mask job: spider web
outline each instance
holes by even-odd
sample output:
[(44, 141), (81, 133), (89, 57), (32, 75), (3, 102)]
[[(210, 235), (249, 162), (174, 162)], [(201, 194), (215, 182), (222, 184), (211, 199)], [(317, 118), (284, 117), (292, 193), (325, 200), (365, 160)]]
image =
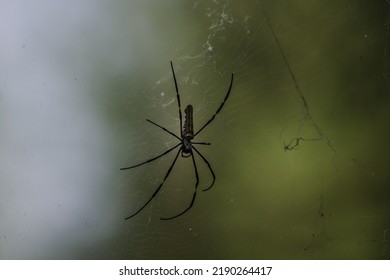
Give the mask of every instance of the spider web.
[[(153, 1), (126, 1), (113, 4), (103, 3), (92, 6), (81, 3), (51, 4), (24, 10), (21, 3), (4, 7), (0, 26), (18, 26), (19, 30), (2, 30), (1, 46), (5, 68), (0, 74), (0, 114), (2, 121), (0, 154), (0, 258), (242, 259), (388, 259), (390, 255), (389, 177), (388, 172), (390, 153), (387, 143), (390, 89), (389, 80), (390, 4), (388, 0), (372, 2), (343, 0), (331, 4), (320, 1), (246, 1), (206, 0), (183, 1), (173, 0), (160, 3)], [(211, 164), (216, 175), (215, 187), (204, 193), (212, 179), (206, 164), (195, 154), (200, 181), (195, 205), (185, 215), (170, 221), (161, 221), (159, 217), (169, 217), (182, 211), (190, 202), (195, 187), (195, 178), (192, 160), (180, 157), (161, 191), (145, 209), (132, 219), (124, 220), (144, 204), (162, 181), (175, 156), (176, 150), (149, 164), (127, 171), (118, 170), (157, 156), (176, 144), (179, 140), (144, 120), (149, 119), (180, 135), (176, 95), (169, 61), (173, 61), (183, 109), (189, 104), (193, 104), (195, 132), (211, 118), (225, 97), (232, 71), (235, 75), (232, 92), (222, 110), (211, 124), (195, 137), (195, 141), (211, 142), (211, 146), (199, 146), (199, 150)], [(15, 18), (22, 19), (18, 24), (11, 24)], [(60, 31), (48, 26), (62, 26)], [(21, 15), (10, 18), (8, 14)]]

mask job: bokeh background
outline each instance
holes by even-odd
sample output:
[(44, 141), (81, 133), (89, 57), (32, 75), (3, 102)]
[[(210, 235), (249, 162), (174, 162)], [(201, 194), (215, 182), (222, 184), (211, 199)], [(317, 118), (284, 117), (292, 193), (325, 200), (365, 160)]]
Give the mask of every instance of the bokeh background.
[[(357, 0), (325, 1), (196, 0), (138, 1), (12, 1), (0, 0), (0, 259), (389, 259), (390, 255), (390, 151), (389, 138), (390, 102), (390, 2)], [(159, 219), (178, 213), (189, 204), (196, 183), (191, 160), (180, 157), (162, 190), (146, 208), (131, 220), (123, 220), (143, 205), (161, 182), (174, 157), (174, 152), (150, 164), (128, 171), (118, 169), (146, 160), (163, 152), (177, 143), (175, 138), (144, 120), (150, 119), (180, 134), (177, 104), (169, 61), (173, 61), (183, 106), (193, 104), (195, 129), (200, 128), (214, 113), (225, 96), (232, 71), (236, 74), (232, 92), (221, 113), (195, 140), (213, 143), (199, 148), (212, 165), (216, 175), (216, 185), (207, 192), (202, 192), (211, 182), (210, 172), (200, 157), (196, 157), (200, 179), (198, 196), (191, 210), (177, 219), (165, 222)]]

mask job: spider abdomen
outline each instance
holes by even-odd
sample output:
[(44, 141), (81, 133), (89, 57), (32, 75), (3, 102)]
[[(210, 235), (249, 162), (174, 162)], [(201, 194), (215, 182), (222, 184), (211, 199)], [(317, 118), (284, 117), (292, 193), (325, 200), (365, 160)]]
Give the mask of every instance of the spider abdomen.
[(193, 121), (193, 109), (192, 105), (188, 105), (185, 109), (184, 111), (185, 115), (185, 119), (183, 128), (182, 137), (187, 139), (191, 140), (194, 138)]

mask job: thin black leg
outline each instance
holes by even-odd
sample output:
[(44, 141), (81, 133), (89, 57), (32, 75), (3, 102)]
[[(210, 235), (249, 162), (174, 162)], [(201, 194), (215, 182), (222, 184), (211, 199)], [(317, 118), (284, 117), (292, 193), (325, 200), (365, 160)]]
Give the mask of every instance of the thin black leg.
[(203, 160), (208, 166), (213, 178), (212, 184), (207, 188), (202, 191), (206, 191), (208, 190), (213, 186), (216, 179), (216, 177), (212, 169), (210, 164), (202, 154), (194, 147), (192, 147), (196, 152)]
[(180, 153), (181, 149), (182, 148), (180, 148), (175, 158), (167, 172), (162, 182), (153, 194), (149, 199), (138, 211), (126, 218), (124, 219), (126, 220), (131, 218), (138, 214), (141, 211), (148, 205), (157, 194), (160, 190), (164, 183), (168, 177), (173, 168), (174, 165)]
[(233, 82), (233, 78), (234, 74), (232, 72), (231, 78), (230, 85), (228, 89), (227, 93), (223, 101), (220, 106), (217, 110), (216, 112), (207, 123), (200, 128), (194, 135), (194, 137), (204, 129), (209, 124), (213, 121), (216, 116), (221, 110), (223, 106), (228, 98), (232, 88)]
[(193, 205), (196, 197), (197, 189), (199, 181), (199, 178), (197, 169), (194, 156), (191, 150), (191, 155), (194, 167), (196, 179), (196, 182), (194, 192), (191, 203), (190, 204), (185, 210), (174, 216), (167, 218), (161, 218), (161, 220), (168, 220), (176, 218), (182, 215), (190, 209)]
[(172, 132), (165, 128), (152, 121), (148, 119), (146, 119), (147, 121), (162, 129), (178, 139), (178, 140), (182, 141), (182, 139)]
[(206, 145), (211, 145), (211, 143), (207, 142), (191, 142), (191, 144), (195, 144)]
[(177, 145), (169, 149), (160, 155), (157, 156), (144, 162), (133, 166), (122, 168), (119, 170), (125, 170), (134, 168), (150, 162), (155, 160), (165, 155), (176, 148), (183, 143), (178, 143)]
[[(180, 130), (182, 130), (182, 116), (181, 107), (180, 98), (177, 82), (175, 75), (175, 74), (172, 61), (170, 61), (172, 72), (174, 80), (176, 92), (177, 93), (177, 97), (179, 112), (180, 126)], [(182, 132), (179, 133), (182, 134)]]

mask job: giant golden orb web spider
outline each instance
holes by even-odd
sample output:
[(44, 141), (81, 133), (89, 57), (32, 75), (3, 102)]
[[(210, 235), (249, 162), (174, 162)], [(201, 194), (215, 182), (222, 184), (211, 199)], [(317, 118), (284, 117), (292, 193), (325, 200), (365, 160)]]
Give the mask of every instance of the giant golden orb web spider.
[(193, 108), (191, 104), (187, 106), (184, 111), (185, 116), (184, 127), (182, 123), (182, 115), (179, 91), (172, 62), (170, 62), (177, 96), (180, 123), (181, 137), (158, 124), (148, 119), (147, 121), (167, 132), (180, 141), (178, 144), (159, 155), (144, 162), (128, 167), (121, 168), (120, 170), (128, 170), (151, 162), (167, 154), (180, 146), (180, 147), (162, 182), (152, 195), (140, 209), (133, 214), (124, 219), (126, 220), (132, 218), (144, 209), (153, 199), (161, 189), (164, 183), (169, 176), (177, 160), (180, 153), (181, 152), (182, 157), (191, 157), (193, 164), (195, 173), (196, 181), (193, 197), (189, 206), (179, 213), (173, 216), (166, 218), (160, 218), (163, 220), (168, 220), (176, 218), (184, 214), (193, 206), (196, 196), (199, 179), (197, 168), (193, 151), (197, 153), (207, 165), (212, 175), (213, 179), (211, 185), (202, 191), (208, 191), (214, 184), (216, 177), (209, 162), (207, 160), (193, 145), (210, 145), (210, 143), (202, 142), (196, 142), (192, 141), (196, 136), (198, 134), (213, 121), (216, 116), (220, 111), (228, 98), (232, 88), (233, 82), (233, 72), (231, 75), (231, 81), (226, 96), (214, 115), (195, 133), (193, 129)]

